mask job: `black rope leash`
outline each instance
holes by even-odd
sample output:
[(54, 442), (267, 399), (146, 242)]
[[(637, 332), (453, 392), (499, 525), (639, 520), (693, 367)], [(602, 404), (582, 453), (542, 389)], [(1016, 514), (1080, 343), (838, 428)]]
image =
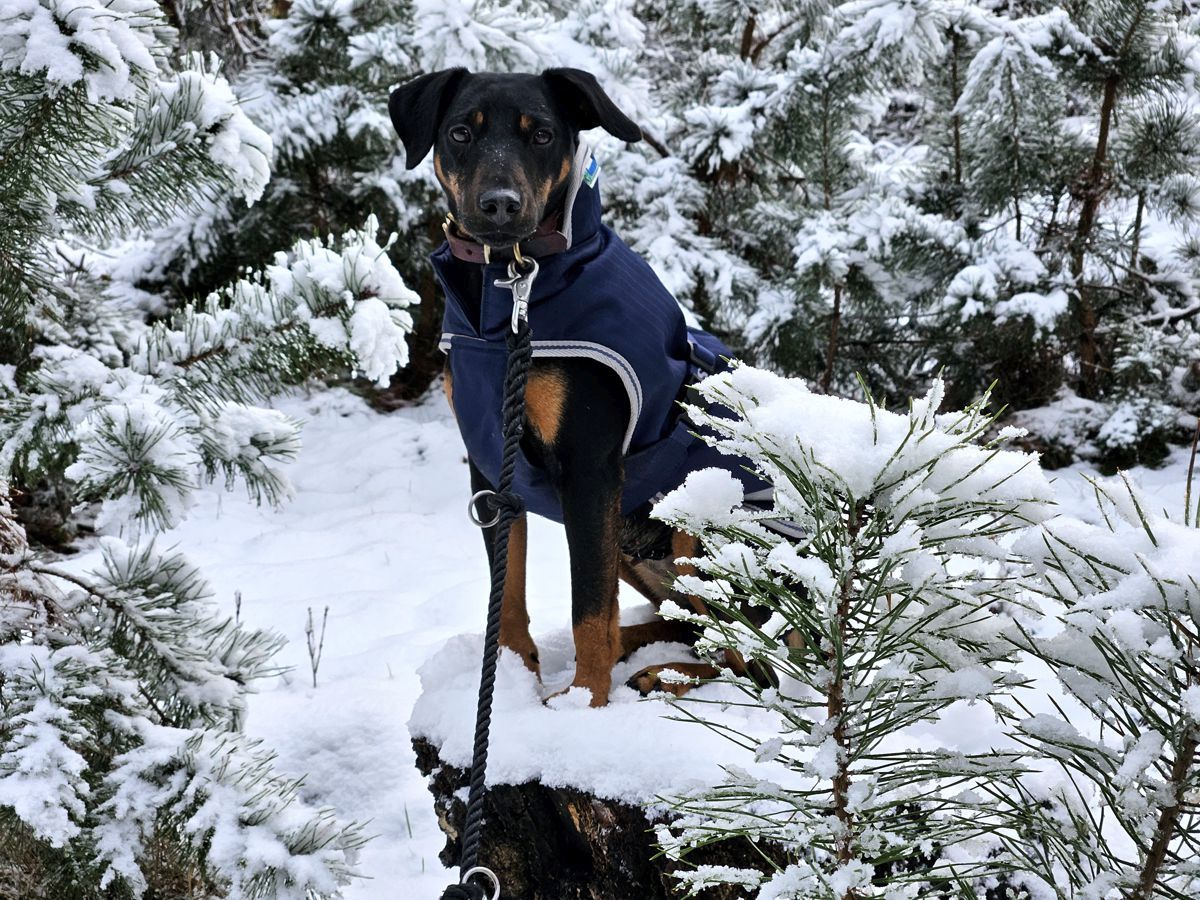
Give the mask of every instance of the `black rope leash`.
[[(492, 872), (478, 866), (484, 810), (485, 781), (494, 688), (499, 648), (499, 637), (511, 525), (524, 511), (523, 500), (512, 489), (519, 448), (524, 428), (525, 393), (532, 356), (531, 336), (526, 314), (529, 295), (539, 267), (534, 259), (525, 259), (528, 271), (523, 272), (515, 262), (509, 264), (509, 279), (496, 281), (496, 285), (512, 288), (514, 304), (511, 330), (508, 337), (502, 413), (503, 457), (497, 490), (478, 492), (470, 501), (471, 520), (482, 527), (496, 527), (491, 568), (491, 590), (488, 606), (466, 815), (461, 847), (460, 883), (446, 888), (441, 900), (489, 900), (483, 887), (470, 880), (477, 875), (490, 879), (495, 891), (490, 900), (499, 900), (500, 883)], [(477, 504), (489, 500), (495, 509), (495, 517), (486, 522), (477, 517)]]

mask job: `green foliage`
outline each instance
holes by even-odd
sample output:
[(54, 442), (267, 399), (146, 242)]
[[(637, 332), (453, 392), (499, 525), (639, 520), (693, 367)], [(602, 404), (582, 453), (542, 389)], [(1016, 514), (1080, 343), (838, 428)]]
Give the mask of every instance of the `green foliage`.
[[(1098, 439), (1103, 423), (1130, 402), (1147, 400), (1187, 371), (1177, 354), (1160, 357), (1158, 374), (1142, 381), (1122, 361), (1124, 334), (1144, 322), (1179, 349), (1192, 344), (1197, 269), (1186, 253), (1196, 214), (1195, 22), (1172, 7), (1125, 0), (1008, 6), (856, 1), (843, 3), (755, 4), (685, 3), (670, 24), (651, 19), (671, 53), (647, 60), (664, 84), (655, 96), (670, 113), (666, 142), (696, 171), (705, 196), (699, 215), (707, 233), (749, 267), (745, 291), (715, 306), (715, 316), (746, 358), (809, 379), (827, 391), (853, 393), (858, 372), (877, 396), (892, 402), (921, 389), (932, 372), (944, 373), (950, 405), (963, 405), (993, 385), (992, 397), (1011, 411), (1071, 401), (1074, 393), (1101, 404), (1078, 451), (1110, 466), (1157, 459), (1172, 433), (1147, 416), (1133, 448)], [(708, 48), (681, 77), (671, 63), (697, 42)], [(1158, 397), (1177, 414), (1198, 412), (1194, 396)]]
[(1060, 629), (1022, 632), (1019, 644), (1053, 670), (1073, 703), (1034, 715), (1009, 713), (1013, 728), (1023, 742), (1066, 774), (1050, 796), (1025, 786), (1008, 800), (1031, 813), (1041, 843), (1013, 844), (1027, 866), (1062, 898), (1121, 896), (1141, 900), (1192, 897), (1200, 887), (1196, 861), (1199, 851), (1197, 812), (1189, 800), (1200, 787), (1200, 654), (1200, 586), (1194, 568), (1200, 537), (1186, 509), (1183, 525), (1156, 513), (1127, 479), (1094, 485), (1102, 524), (1092, 525), (1064, 517), (1050, 521), (1020, 539), (1041, 577), (1037, 585)]
[[(744, 732), (706, 716), (705, 705), (734, 703), (729, 693), (672, 700), (679, 715), (712, 727), (753, 759), (789, 770), (727, 766), (725, 783), (669, 799), (677, 816), (658, 830), (664, 851), (683, 860), (697, 846), (746, 837), (762, 848), (762, 870), (700, 866), (679, 876), (690, 897), (716, 884), (739, 884), (753, 897), (906, 898), (928, 896), (993, 897), (1001, 889), (1074, 900), (1186, 898), (1197, 892), (1197, 821), (1192, 798), (1200, 787), (1200, 586), (1194, 564), (1200, 545), (1190, 481), (1182, 525), (1158, 514), (1129, 481), (1094, 482), (1100, 522), (1049, 516), (1049, 488), (1030, 458), (982, 440), (991, 423), (978, 404), (959, 414), (933, 415), (942, 400), (937, 388), (900, 417), (866, 405), (814, 396), (797, 383), (741, 367), (701, 383), (700, 394), (735, 414), (730, 419), (691, 409), (720, 449), (745, 455), (775, 487), (773, 507), (741, 505), (741, 487), (723, 472), (699, 472), (657, 505), (655, 514), (700, 536), (703, 552), (675, 587), (708, 607), (663, 609), (703, 630), (698, 649), (711, 655), (731, 653), (776, 673), (777, 686), (765, 688), (727, 667), (717, 680), (738, 690), (766, 727)], [(1000, 726), (989, 753), (970, 754), (928, 746), (938, 731), (919, 727), (963, 699), (989, 703)], [(1031, 680), (1035, 662), (1054, 678)], [(794, 423), (821, 421), (818, 434)]]
[[(742, 367), (700, 385), (705, 399), (737, 412), (732, 420), (692, 409), (697, 421), (714, 428), (716, 446), (745, 455), (776, 488), (772, 508), (740, 507), (741, 489), (725, 472), (700, 471), (656, 506), (655, 514), (700, 536), (704, 553), (693, 561), (702, 575), (678, 578), (678, 592), (701, 598), (713, 616), (664, 604), (665, 613), (703, 628), (699, 652), (731, 651), (776, 674), (778, 686), (766, 688), (727, 669), (721, 678), (777, 722), (776, 734), (733, 733), (726, 725), (712, 725), (759, 762), (773, 760), (790, 770), (788, 780), (769, 780), (729, 764), (725, 784), (672, 800), (676, 817), (658, 835), (669, 855), (685, 857), (695, 847), (743, 836), (763, 845), (768, 873), (698, 870), (681, 876), (691, 896), (708, 885), (738, 879), (763, 897), (911, 897), (932, 883), (953, 884), (962, 896), (974, 896), (981, 879), (1013, 868), (1013, 857), (998, 852), (997, 831), (1016, 827), (1016, 818), (989, 802), (1028, 769), (1021, 754), (1003, 750), (967, 753), (928, 747), (920, 729), (957, 701), (998, 700), (1026, 683), (1014, 658), (1012, 621), (992, 611), (1022, 603), (1005, 536), (1045, 517), (1050, 491), (1033, 459), (982, 438), (992, 423), (980, 403), (958, 414), (934, 415), (942, 399), (940, 383), (902, 417), (875, 407), (811, 394), (798, 383)], [(706, 723), (703, 701), (684, 698), (675, 707), (682, 715)], [(796, 429), (797, 421), (822, 421), (820, 435)], [(789, 524), (782, 532), (769, 527), (780, 518)]]
[(353, 369), (382, 382), (408, 357), (404, 339), (412, 320), (401, 308), (415, 301), (376, 242), (373, 218), (363, 230), (348, 233), (340, 242), (303, 241), (264, 272), (252, 273), (200, 305), (183, 307), (171, 321), (131, 330), (132, 338), (111, 367), (68, 344), (39, 348), (40, 365), (18, 381), (0, 412), (0, 472), (31, 484), (37, 478), (70, 478), (80, 498), (105, 501), (100, 526), (119, 526), (128, 518), (157, 529), (179, 522), (201, 469), (210, 478), (241, 479), (255, 497), (277, 503), (289, 496), (288, 482), (278, 464), (290, 460), (299, 449), (298, 425), (275, 411), (253, 405), (316, 374)]
[(339, 238), (299, 240), (264, 266), (167, 317), (148, 323), (148, 294), (110, 280), (97, 245), (131, 241), (174, 216), (199, 214), (219, 198), (241, 203), (259, 196), (268, 177), (271, 140), (245, 113), (213, 62), (176, 53), (157, 4), (141, 0), (37, 0), (0, 16), (0, 322), (0, 582), (0, 893), (10, 882), (32, 897), (238, 896), (303, 900), (336, 896), (352, 876), (362, 831), (299, 799), (299, 780), (275, 772), (271, 753), (239, 735), (248, 690), (279, 670), (273, 659), (283, 640), (216, 615), (204, 578), (179, 553), (162, 551), (151, 541), (102, 540), (100, 568), (86, 575), (48, 565), (33, 553), (6, 500), (9, 483), (51, 484), (72, 503), (101, 501), (97, 527), (135, 536), (177, 524), (204, 479), (241, 480), (257, 498), (279, 502), (290, 490), (281, 466), (299, 450), (298, 424), (261, 404), (287, 386), (348, 369), (383, 383), (407, 358), (408, 307), (415, 299), (388, 261), (375, 218)]

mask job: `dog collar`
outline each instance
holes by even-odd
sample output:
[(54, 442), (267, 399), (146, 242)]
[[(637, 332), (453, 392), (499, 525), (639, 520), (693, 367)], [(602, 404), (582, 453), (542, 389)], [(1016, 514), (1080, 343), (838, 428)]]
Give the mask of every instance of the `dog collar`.
[(461, 234), (459, 226), (452, 213), (448, 213), (442, 226), (452, 254), (455, 258), (468, 262), (479, 264), (506, 263), (524, 256), (539, 258), (563, 252), (569, 245), (568, 238), (560, 231), (562, 215), (561, 211), (544, 220), (530, 237), (513, 246), (505, 247), (491, 247)]

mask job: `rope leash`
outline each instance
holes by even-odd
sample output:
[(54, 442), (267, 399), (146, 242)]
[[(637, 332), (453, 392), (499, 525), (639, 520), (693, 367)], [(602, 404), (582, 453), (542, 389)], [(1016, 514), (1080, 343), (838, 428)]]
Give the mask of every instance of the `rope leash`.
[[(477, 865), (482, 833), (485, 782), (493, 696), (498, 656), (501, 613), (506, 576), (510, 526), (524, 511), (523, 500), (512, 489), (518, 453), (524, 426), (525, 393), (532, 356), (531, 336), (527, 318), (528, 301), (539, 269), (536, 260), (525, 258), (508, 264), (508, 279), (497, 280), (494, 284), (513, 290), (512, 330), (508, 336), (502, 412), (503, 453), (499, 482), (495, 491), (481, 491), (472, 497), (467, 511), (471, 519), (479, 527), (496, 527), (491, 568), (491, 592), (489, 597), (465, 824), (462, 839), (459, 884), (448, 886), (441, 900), (500, 900), (500, 884), (494, 873)], [(484, 522), (477, 507), (488, 500), (496, 510), (494, 518)], [(471, 881), (477, 875), (491, 880), (494, 893), (489, 896), (479, 884)]]

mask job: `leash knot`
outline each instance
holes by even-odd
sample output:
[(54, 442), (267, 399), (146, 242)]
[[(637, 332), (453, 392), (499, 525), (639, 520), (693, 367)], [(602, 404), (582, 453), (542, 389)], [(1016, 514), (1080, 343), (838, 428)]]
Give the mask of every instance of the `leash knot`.
[(514, 518), (519, 516), (525, 511), (525, 506), (522, 498), (518, 493), (511, 491), (506, 491), (495, 494), (491, 501), (496, 505), (498, 511), (502, 513), (507, 513)]

